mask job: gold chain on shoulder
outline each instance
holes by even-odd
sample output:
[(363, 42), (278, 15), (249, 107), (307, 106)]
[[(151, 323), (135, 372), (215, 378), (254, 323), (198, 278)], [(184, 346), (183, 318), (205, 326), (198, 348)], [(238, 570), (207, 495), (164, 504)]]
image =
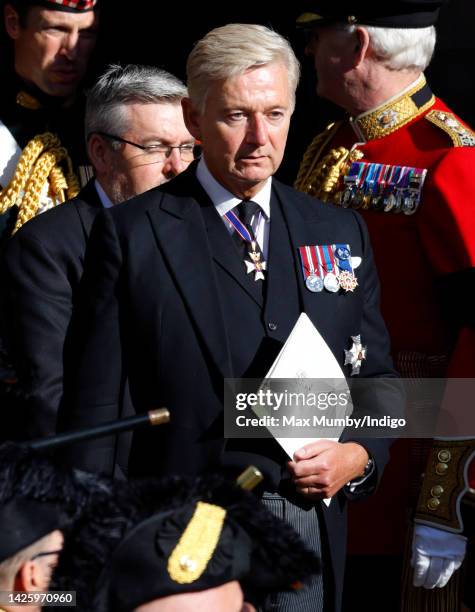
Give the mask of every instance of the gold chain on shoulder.
[(324, 201), (334, 201), (336, 193), (343, 188), (341, 179), (347, 174), (352, 163), (362, 158), (364, 154), (357, 149), (349, 150), (343, 147), (339, 147), (330, 151), (315, 168), (310, 194)]
[(339, 121), (334, 123), (329, 124), (324, 131), (317, 135), (310, 144), (305, 153), (300, 166), (296, 180), (294, 184), (295, 189), (308, 193), (307, 189), (308, 183), (313, 173), (314, 168), (319, 159), (322, 152), (333, 137), (340, 128), (343, 122)]
[(319, 135), (314, 139), (305, 153), (294, 187), (323, 201), (333, 201), (335, 193), (340, 189), (341, 178), (346, 174), (351, 163), (363, 157), (363, 153), (356, 149), (351, 151), (343, 147), (339, 147), (331, 150), (321, 159), (322, 152), (340, 127), (342, 122), (329, 125), (327, 130)]
[[(52, 133), (46, 132), (31, 139), (23, 150), (17, 165), (14, 175), (8, 185), (0, 193), (0, 214), (4, 213), (15, 204), (20, 208), (14, 231), (15, 232), (27, 221), (36, 215), (39, 207), (41, 194), (44, 185), (49, 181), (49, 195), (57, 202), (62, 202), (76, 196), (79, 191), (79, 182), (73, 170), (72, 163), (67, 151), (61, 144), (59, 138)], [(65, 166), (65, 173), (61, 165), (61, 161)]]

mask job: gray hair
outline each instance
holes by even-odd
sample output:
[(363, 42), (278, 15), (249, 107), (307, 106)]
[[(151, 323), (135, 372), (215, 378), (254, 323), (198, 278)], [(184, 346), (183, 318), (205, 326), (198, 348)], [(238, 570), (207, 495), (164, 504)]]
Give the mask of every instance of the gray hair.
[(300, 68), (299, 63), (288, 41), (283, 37), (265, 26), (250, 24), (229, 24), (212, 30), (195, 45), (187, 60), (187, 83), (190, 97), (195, 106), (203, 113), (205, 105), (207, 92), (211, 83), (218, 80), (226, 79), (242, 74), (252, 68), (267, 65), (276, 62), (281, 62), (288, 68), (289, 86), (292, 97), (292, 111), (295, 105), (295, 93), (300, 75)]
[(105, 132), (120, 136), (127, 130), (127, 105), (135, 103), (150, 104), (179, 104), (183, 98), (187, 96), (187, 90), (184, 84), (177, 78), (171, 74), (155, 67), (130, 64), (125, 66), (115, 65), (110, 65), (87, 94), (85, 118), (85, 127), (86, 139), (93, 132)]
[[(377, 57), (387, 69), (396, 71), (405, 70), (424, 71), (430, 63), (434, 51), (436, 40), (436, 32), (434, 26), (422, 28), (386, 28), (362, 25), (370, 34), (370, 44)], [(350, 33), (354, 32), (356, 25), (344, 27)]]

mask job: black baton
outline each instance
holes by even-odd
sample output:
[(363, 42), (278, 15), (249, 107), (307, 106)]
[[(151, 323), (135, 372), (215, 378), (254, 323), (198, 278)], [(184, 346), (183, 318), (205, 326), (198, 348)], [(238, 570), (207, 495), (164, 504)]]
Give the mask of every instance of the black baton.
[(55, 435), (30, 441), (24, 442), (23, 445), (36, 450), (51, 449), (81, 441), (94, 439), (114, 434), (148, 425), (155, 426), (170, 422), (170, 414), (167, 408), (159, 408), (148, 412), (105, 423), (92, 427), (68, 431)]

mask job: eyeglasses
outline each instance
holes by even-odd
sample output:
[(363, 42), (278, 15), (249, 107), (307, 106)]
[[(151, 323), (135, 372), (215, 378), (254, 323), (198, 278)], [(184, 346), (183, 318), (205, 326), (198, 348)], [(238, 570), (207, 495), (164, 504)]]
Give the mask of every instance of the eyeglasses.
[(40, 552), (31, 557), (31, 561), (35, 560), (38, 558), (51, 555), (58, 555), (63, 551), (59, 550), (55, 550), (53, 551), (48, 551)]
[(174, 149), (178, 150), (182, 161), (187, 162), (193, 161), (195, 157), (195, 144), (186, 144), (175, 146), (170, 146), (158, 144), (156, 145), (141, 145), (115, 135), (100, 131), (97, 131), (92, 133), (94, 133), (118, 142), (131, 145), (145, 152), (145, 153), (152, 163), (152, 157), (155, 162), (163, 162), (170, 157)]

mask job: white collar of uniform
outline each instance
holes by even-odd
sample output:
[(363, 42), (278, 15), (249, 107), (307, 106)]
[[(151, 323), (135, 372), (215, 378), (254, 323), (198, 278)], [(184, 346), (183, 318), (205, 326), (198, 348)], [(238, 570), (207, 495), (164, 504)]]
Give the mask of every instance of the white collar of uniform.
[[(243, 200), (236, 197), (218, 182), (212, 175), (207, 166), (203, 156), (199, 160), (196, 172), (196, 177), (210, 198), (221, 217), (239, 204)], [(269, 177), (259, 192), (252, 197), (252, 201), (258, 204), (265, 214), (267, 219), (270, 219), (270, 204), (272, 181), (272, 177)]]
[(113, 203), (105, 192), (104, 190), (97, 179), (96, 178), (94, 184), (100, 200), (104, 208), (110, 208), (114, 205)]

